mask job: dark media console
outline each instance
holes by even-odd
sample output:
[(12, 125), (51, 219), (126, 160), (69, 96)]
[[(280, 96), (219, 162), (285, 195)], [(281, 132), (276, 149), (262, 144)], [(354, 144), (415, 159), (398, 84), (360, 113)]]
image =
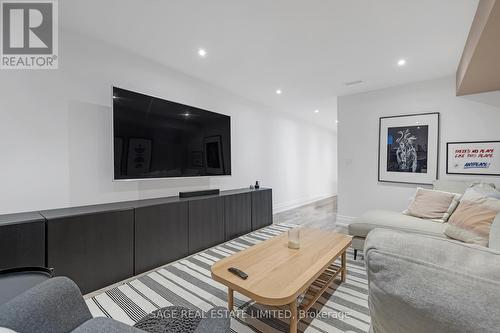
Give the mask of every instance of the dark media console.
[(22, 266), (44, 266), (54, 268), (56, 275), (68, 276), (76, 282), (84, 294), (104, 287), (171, 262), (223, 242), (268, 225), (272, 224), (272, 190), (262, 188), (258, 190), (246, 189), (222, 191), (218, 194), (185, 198), (170, 197), (25, 213), (0, 216), (0, 269)]

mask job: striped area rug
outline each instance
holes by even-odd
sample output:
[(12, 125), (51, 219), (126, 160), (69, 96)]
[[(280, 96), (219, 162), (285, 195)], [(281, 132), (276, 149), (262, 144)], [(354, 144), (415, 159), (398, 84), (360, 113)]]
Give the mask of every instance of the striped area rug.
[[(173, 305), (186, 307), (198, 311), (207, 311), (215, 306), (227, 307), (227, 288), (211, 279), (210, 268), (213, 263), (234, 253), (287, 231), (295, 226), (288, 224), (276, 224), (214, 247), (167, 265), (86, 299), (87, 304), (94, 317), (110, 317), (128, 324), (132, 325), (144, 316), (159, 308)], [(351, 249), (349, 248), (347, 281), (339, 285), (337, 281), (327, 290), (313, 307), (310, 317), (299, 321), (299, 332), (368, 332), (370, 323), (367, 301), (367, 282), (362, 255), (354, 262)], [(234, 300), (238, 315), (231, 319), (231, 328), (233, 332), (249, 333), (258, 332), (271, 333), (288, 332), (289, 326), (286, 318), (282, 319), (263, 316), (259, 318), (250, 315), (269, 308), (251, 301), (247, 297), (235, 292)]]

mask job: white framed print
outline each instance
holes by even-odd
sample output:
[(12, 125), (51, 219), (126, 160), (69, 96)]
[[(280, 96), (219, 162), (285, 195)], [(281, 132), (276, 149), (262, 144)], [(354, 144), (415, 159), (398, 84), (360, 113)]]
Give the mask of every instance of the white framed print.
[(500, 141), (474, 141), (470, 142), (447, 142), (447, 174), (479, 175), (488, 176), (500, 176)]
[(437, 179), (438, 173), (439, 139), (439, 112), (428, 113), (382, 117), (379, 120), (379, 150), (378, 181), (383, 182), (391, 182), (417, 184), (430, 184)]

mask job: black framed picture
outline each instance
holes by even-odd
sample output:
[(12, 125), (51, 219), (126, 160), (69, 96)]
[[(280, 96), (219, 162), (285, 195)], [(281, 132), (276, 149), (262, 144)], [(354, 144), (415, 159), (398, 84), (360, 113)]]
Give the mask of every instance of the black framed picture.
[(446, 170), (447, 174), (477, 175), (490, 176), (500, 176), (500, 159), (499, 155), (500, 151), (500, 141), (472, 141), (468, 142), (447, 142), (447, 163)]
[(427, 113), (386, 117), (379, 118), (379, 155), (378, 180), (382, 182), (391, 182), (421, 184), (430, 184), (437, 179), (438, 171), (439, 136), (439, 113)]

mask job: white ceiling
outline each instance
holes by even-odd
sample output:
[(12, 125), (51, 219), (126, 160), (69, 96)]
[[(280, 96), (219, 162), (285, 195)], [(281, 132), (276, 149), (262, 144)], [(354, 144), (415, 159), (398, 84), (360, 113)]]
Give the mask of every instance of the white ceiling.
[[(322, 125), (335, 129), (336, 109), (336, 96), (454, 74), (479, 0), (229, 0), (90, 0), (60, 1), (60, 18), (62, 26), (116, 45), (229, 90), (237, 94), (281, 111), (289, 112)], [(345, 87), (344, 82), (363, 80), (358, 86)], [(201, 47), (207, 50), (206, 58), (200, 58), (196, 52)], [(401, 57), (407, 60), (407, 66), (399, 68), (396, 64)], [(284, 94), (277, 96), (274, 91), (280, 87)]]

